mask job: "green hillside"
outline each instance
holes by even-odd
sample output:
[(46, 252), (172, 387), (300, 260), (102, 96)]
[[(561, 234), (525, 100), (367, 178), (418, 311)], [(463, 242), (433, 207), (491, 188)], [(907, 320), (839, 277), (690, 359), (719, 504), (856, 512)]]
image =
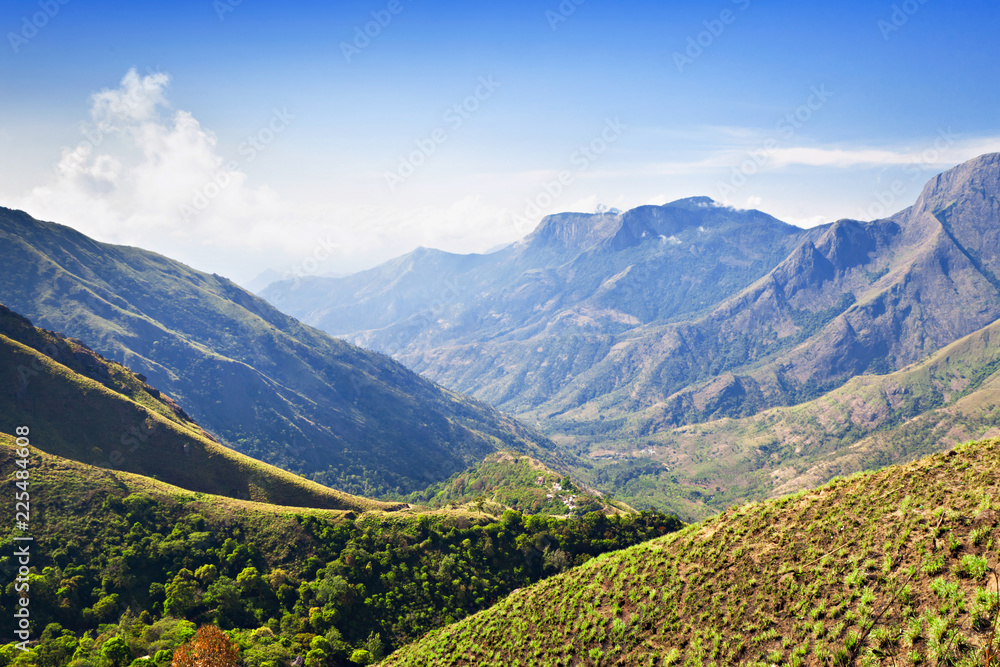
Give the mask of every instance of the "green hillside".
[(134, 375), (129, 369), (104, 359), (78, 342), (34, 327), (26, 320), (0, 305), (0, 378), (0, 433), (13, 434), (18, 426), (29, 427), (33, 444), (47, 453), (103, 467), (146, 475), (192, 491), (285, 505), (349, 510), (394, 509), (401, 505), (382, 503), (338, 492), (231, 450), (214, 441), (170, 399)]
[(497, 514), (508, 508), (529, 514), (582, 516), (589, 512), (598, 511), (610, 514), (635, 511), (622, 503), (608, 499), (592, 489), (580, 486), (568, 477), (555, 472), (536, 459), (510, 452), (500, 452), (489, 456), (481, 462), (439, 483), (406, 497), (409, 502), (436, 507), (466, 507)]
[[(527, 517), (509, 510), (499, 518), (476, 512), (445, 510), (426, 513), (328, 510), (277, 506), (194, 492), (134, 474), (71, 461), (32, 447), (28, 458), (31, 550), (30, 568), (31, 650), (23, 655), (11, 645), (0, 647), (0, 665), (47, 667), (103, 667), (110, 662), (101, 653), (115, 641), (126, 644), (129, 657), (124, 664), (148, 654), (159, 667), (170, 664), (172, 651), (202, 623), (218, 624), (239, 641), (244, 667), (284, 667), (300, 654), (327, 666), (346, 665), (357, 650), (378, 656), (447, 623), (489, 606), (513, 591), (611, 550), (623, 548), (681, 527), (675, 518), (653, 513), (610, 516), (594, 513), (578, 519)], [(14, 438), (0, 433), (0, 514), (13, 518), (19, 464)], [(0, 582), (7, 600), (13, 600), (18, 563), (13, 537), (25, 534), (10, 524), (0, 532)]]
[(154, 253), (134, 248), (99, 243), (65, 226), (36, 220), (22, 212), (0, 208), (0, 263), (0, 302), (42, 326), (84, 341), (89, 347), (149, 378), (150, 383), (170, 395), (221, 442), (241, 452), (330, 486), (370, 496), (389, 492), (410, 493), (449, 477), (498, 449), (514, 449), (545, 457), (551, 443), (492, 408), (433, 384), (385, 356), (358, 348), (299, 323), (223, 277), (203, 273)]
[(998, 552), (1000, 517), (1000, 441), (990, 439), (905, 465), (839, 479), (815, 490), (730, 510), (665, 538), (599, 557), (573, 570), (516, 593), (494, 607), (441, 630), (389, 657), (383, 664), (499, 666), (606, 665), (993, 665), (986, 656), (1000, 615)]
[(708, 516), (732, 504), (816, 486), (838, 476), (907, 461), (938, 451), (958, 442), (995, 435), (1000, 414), (1000, 321), (949, 345), (920, 362), (892, 374), (859, 376), (820, 398), (790, 407), (773, 408), (743, 419), (723, 419), (677, 428), (666, 428), (661, 409), (650, 409), (633, 416), (630, 428), (650, 435), (640, 439), (615, 440), (604, 437), (571, 436), (558, 439), (562, 442), (593, 443), (600, 448), (589, 476), (591, 483), (615, 489), (616, 496), (639, 507), (651, 505), (670, 508), (684, 516)]

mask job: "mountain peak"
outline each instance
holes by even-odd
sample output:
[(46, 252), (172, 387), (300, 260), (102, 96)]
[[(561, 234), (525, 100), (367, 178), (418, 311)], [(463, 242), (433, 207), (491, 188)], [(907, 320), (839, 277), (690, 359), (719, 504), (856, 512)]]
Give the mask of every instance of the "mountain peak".
[(927, 182), (913, 207), (914, 213), (919, 214), (926, 212), (933, 213), (952, 205), (959, 200), (997, 198), (1000, 194), (1000, 153), (989, 153), (977, 157), (956, 166), (932, 178)]
[(545, 216), (539, 224), (524, 240), (533, 246), (559, 246), (569, 249), (583, 250), (607, 238), (616, 231), (621, 215), (609, 213), (591, 213), (567, 212)]
[(668, 207), (681, 208), (689, 210), (699, 210), (709, 208), (714, 208), (723, 206), (711, 198), (706, 196), (696, 196), (675, 200), (664, 205)]

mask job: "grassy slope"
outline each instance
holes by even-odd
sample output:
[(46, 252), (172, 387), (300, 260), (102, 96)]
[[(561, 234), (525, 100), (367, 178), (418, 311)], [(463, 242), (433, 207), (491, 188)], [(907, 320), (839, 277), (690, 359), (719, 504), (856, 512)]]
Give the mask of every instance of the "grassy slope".
[[(656, 472), (624, 486), (616, 495), (637, 506), (664, 505), (684, 516), (705, 517), (734, 503), (816, 486), (836, 476), (903, 462), (947, 448), (958, 442), (993, 435), (1000, 407), (1000, 395), (995, 391), (1000, 382), (1000, 321), (941, 349), (923, 361), (888, 375), (861, 375), (820, 398), (796, 406), (771, 409), (743, 419), (724, 419), (662, 431), (642, 440), (642, 447), (656, 449), (657, 455), (640, 457), (658, 468), (669, 468), (669, 474)], [(655, 408), (633, 418), (632, 430), (645, 430), (656, 420)], [(609, 449), (628, 452), (636, 448), (634, 439), (608, 443)], [(620, 462), (598, 466), (611, 478), (617, 468), (628, 468)]]
[[(37, 443), (50, 452), (77, 460), (154, 476), (193, 490), (286, 504), (364, 510), (378, 509), (393, 510), (402, 504), (382, 503), (337, 492), (221, 447), (171, 399), (143, 381), (124, 366), (107, 360), (77, 341), (34, 327), (28, 320), (0, 305), (0, 372), (16, 379), (0, 392), (0, 431), (13, 432), (15, 425), (30, 425)], [(469, 504), (469, 510), (482, 510), (482, 505), (472, 502), (486, 494), (497, 513), (509, 507), (529, 513), (566, 514), (568, 508), (559, 498), (545, 499), (546, 489), (535, 483), (539, 473), (558, 483), (562, 476), (530, 457), (505, 452), (491, 456), (456, 475), (445, 484), (433, 486), (434, 492), (413, 495), (411, 502), (429, 502), (434, 506)], [(576, 493), (576, 514), (592, 509), (613, 513), (632, 509)], [(479, 490), (458, 488), (457, 480), (480, 481)], [(199, 465), (203, 458), (211, 463)], [(568, 499), (573, 491), (561, 495)]]
[[(313, 505), (298, 506), (257, 501), (191, 490), (144, 475), (82, 463), (40, 449), (32, 441), (28, 466), (31, 476), (32, 495), (39, 501), (42, 495), (47, 496), (39, 505), (43, 507), (53, 504), (51, 498), (62, 498), (62, 507), (69, 501), (80, 501), (97, 496), (103, 497), (109, 493), (124, 497), (130, 494), (138, 494), (178, 508), (183, 515), (191, 512), (206, 513), (222, 522), (234, 516), (253, 517), (264, 523), (275, 519), (292, 521), (295, 515), (313, 515), (337, 518), (359, 512), (381, 512), (390, 505), (376, 502), (352, 504), (345, 502), (342, 507), (320, 507)], [(0, 469), (7, 471), (20, 469), (15, 463), (17, 447), (14, 435), (0, 432)], [(279, 536), (282, 531), (281, 526), (273, 527)], [(73, 516), (73, 511), (65, 511), (65, 516)]]
[(174, 413), (162, 395), (156, 397), (125, 368), (83, 352), (84, 348), (48, 332), (39, 332), (40, 337), (74, 346), (76, 354), (68, 364), (83, 356), (92, 370), (113, 388), (78, 373), (32, 348), (0, 334), (0, 376), (9, 379), (0, 385), (0, 432), (13, 433), (18, 425), (30, 427), (32, 444), (50, 454), (149, 476), (195, 491), (286, 505), (357, 510), (399, 507), (338, 492), (230, 450), (211, 439), (198, 426)]
[(665, 538), (600, 557), (568, 572), (512, 595), (495, 607), (441, 630), (387, 658), (385, 665), (512, 665), (818, 664), (984, 664), (978, 654), (1000, 607), (997, 594), (1000, 458), (1000, 441), (973, 443), (905, 465), (839, 479), (814, 491), (736, 508)]

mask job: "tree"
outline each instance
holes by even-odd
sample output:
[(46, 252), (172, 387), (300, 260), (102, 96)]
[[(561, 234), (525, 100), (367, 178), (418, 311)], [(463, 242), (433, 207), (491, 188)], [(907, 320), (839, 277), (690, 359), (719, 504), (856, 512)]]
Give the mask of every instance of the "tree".
[(363, 649), (357, 649), (352, 654), (350, 658), (351, 662), (361, 665), (370, 665), (373, 661), (370, 651)]
[(309, 651), (305, 657), (305, 667), (327, 667), (328, 663), (327, 658), (327, 653), (323, 650), (319, 648), (316, 648)]
[(372, 632), (369, 636), (364, 647), (370, 652), (372, 658), (372, 662), (379, 662), (384, 656), (384, 646), (379, 633)]
[(166, 586), (165, 593), (167, 597), (164, 612), (178, 617), (183, 617), (198, 604), (198, 600), (195, 576), (190, 570), (185, 568), (178, 573), (170, 584)]
[(130, 657), (130, 652), (126, 643), (119, 637), (113, 637), (105, 641), (101, 649), (101, 655), (114, 667), (121, 667), (126, 664)]
[(203, 625), (198, 630), (193, 638), (178, 648), (174, 653), (171, 667), (237, 667), (238, 663), (239, 646), (217, 627), (210, 625)]

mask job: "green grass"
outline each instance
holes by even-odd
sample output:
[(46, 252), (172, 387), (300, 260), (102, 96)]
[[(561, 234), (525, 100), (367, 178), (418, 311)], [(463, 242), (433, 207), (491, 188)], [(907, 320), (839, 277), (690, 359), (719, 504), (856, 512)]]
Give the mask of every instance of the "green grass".
[[(672, 535), (597, 559), (511, 596), (497, 606), (441, 630), (387, 658), (385, 665), (577, 665), (583, 656), (597, 656), (582, 664), (661, 665), (673, 654), (676, 664), (772, 664), (777, 653), (795, 645), (804, 664), (912, 663), (914, 657), (938, 664), (979, 664), (990, 624), (1000, 611), (995, 593), (990, 593), (999, 559), (993, 540), (1000, 526), (1000, 440), (968, 445), (903, 466), (837, 479), (818, 489), (732, 509)], [(940, 561), (941, 568), (927, 569), (930, 561)]]
[(358, 510), (399, 508), (401, 504), (382, 503), (335, 491), (224, 447), (211, 438), (163, 395), (138, 380), (126, 368), (106, 361), (78, 344), (48, 333), (47, 337), (71, 352), (63, 355), (71, 365), (84, 358), (94, 380), (30, 347), (0, 334), (0, 377), (11, 378), (0, 386), (0, 433), (14, 433), (17, 427), (29, 427), (32, 444), (42, 451), (102, 467), (145, 475), (193, 491), (284, 505)]

